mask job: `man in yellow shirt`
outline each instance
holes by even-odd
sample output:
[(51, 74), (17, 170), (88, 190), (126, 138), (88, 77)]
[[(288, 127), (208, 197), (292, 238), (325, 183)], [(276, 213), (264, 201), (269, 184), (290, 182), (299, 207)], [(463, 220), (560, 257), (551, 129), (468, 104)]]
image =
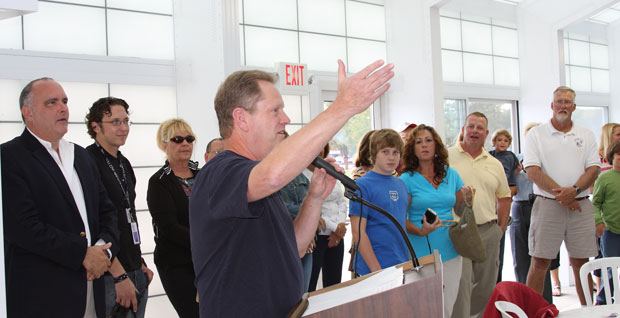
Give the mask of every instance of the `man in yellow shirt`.
[(484, 143), (488, 133), (488, 121), (485, 115), (479, 112), (469, 114), (461, 131), (464, 139), (448, 150), (450, 166), (457, 171), (466, 185), (473, 186), (476, 191), (474, 201), (473, 210), (481, 237), (486, 250), (487, 259), (482, 262), (475, 262), (463, 256), (463, 268), (456, 302), (454, 306), (452, 317), (482, 317), (483, 312), (495, 286), (496, 282), (499, 262), (499, 242), (506, 228), (509, 217), (511, 194), (503, 167), (500, 162), (488, 153), (484, 148)]

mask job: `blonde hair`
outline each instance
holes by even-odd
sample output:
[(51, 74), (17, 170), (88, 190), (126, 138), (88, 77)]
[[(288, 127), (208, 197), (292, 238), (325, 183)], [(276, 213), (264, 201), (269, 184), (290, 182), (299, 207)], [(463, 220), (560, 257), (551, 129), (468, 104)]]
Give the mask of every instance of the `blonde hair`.
[(504, 129), (500, 129), (500, 130), (495, 131), (492, 136), (492, 145), (495, 146), (496, 140), (498, 137), (503, 135), (504, 136), (509, 139), (509, 143), (512, 143), (512, 137), (509, 131)]
[(603, 125), (601, 129), (599, 148), (598, 150), (600, 158), (605, 158), (607, 153), (607, 149), (608, 149), (611, 143), (613, 132), (616, 127), (620, 127), (620, 124), (616, 123), (608, 123), (604, 125)]
[(524, 128), (524, 135), (525, 135), (533, 128), (540, 125), (540, 123), (538, 122), (530, 122), (526, 124)]
[(393, 147), (397, 149), (402, 152), (402, 149), (404, 144), (401, 137), (395, 130), (391, 129), (381, 129), (375, 131), (370, 137), (370, 158), (372, 163), (374, 164), (376, 157), (377, 153), (382, 149), (388, 147)]
[(156, 141), (157, 141), (158, 148), (165, 152), (164, 145), (169, 142), (171, 138), (175, 136), (179, 132), (184, 131), (195, 137), (195, 135), (190, 126), (187, 122), (182, 119), (178, 118), (173, 118), (165, 121), (161, 123), (157, 131)]

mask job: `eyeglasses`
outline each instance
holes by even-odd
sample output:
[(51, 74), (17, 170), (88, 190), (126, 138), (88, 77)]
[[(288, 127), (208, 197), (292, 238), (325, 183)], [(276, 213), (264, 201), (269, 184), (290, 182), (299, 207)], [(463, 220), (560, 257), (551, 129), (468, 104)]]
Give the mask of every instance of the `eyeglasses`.
[(170, 141), (175, 142), (173, 143), (181, 144), (183, 141), (184, 140), (188, 142), (189, 143), (193, 143), (191, 142), (195, 141), (195, 137), (191, 135), (189, 135), (184, 137), (182, 136), (176, 136), (171, 138)]
[(113, 119), (115, 120), (107, 121), (100, 121), (103, 123), (109, 123), (116, 127), (121, 126), (121, 124), (122, 124), (128, 127), (131, 126), (132, 122), (127, 119), (123, 120), (117, 119)]

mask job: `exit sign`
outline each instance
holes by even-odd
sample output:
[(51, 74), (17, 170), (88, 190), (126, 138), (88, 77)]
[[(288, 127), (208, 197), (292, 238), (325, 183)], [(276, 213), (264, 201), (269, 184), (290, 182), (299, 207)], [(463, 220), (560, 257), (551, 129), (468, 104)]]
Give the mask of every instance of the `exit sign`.
[(278, 85), (282, 94), (308, 94), (309, 90), (309, 85), (307, 81), (308, 77), (307, 73), (308, 73), (307, 65), (303, 64), (279, 62), (280, 63), (276, 63), (276, 68), (278, 75)]

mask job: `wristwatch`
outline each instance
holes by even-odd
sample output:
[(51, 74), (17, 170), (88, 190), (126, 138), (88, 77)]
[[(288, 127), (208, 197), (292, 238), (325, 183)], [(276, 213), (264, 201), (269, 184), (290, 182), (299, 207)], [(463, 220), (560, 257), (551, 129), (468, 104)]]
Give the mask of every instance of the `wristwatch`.
[(576, 190), (576, 195), (577, 195), (582, 192), (582, 189), (578, 186), (576, 185), (571, 186)]

